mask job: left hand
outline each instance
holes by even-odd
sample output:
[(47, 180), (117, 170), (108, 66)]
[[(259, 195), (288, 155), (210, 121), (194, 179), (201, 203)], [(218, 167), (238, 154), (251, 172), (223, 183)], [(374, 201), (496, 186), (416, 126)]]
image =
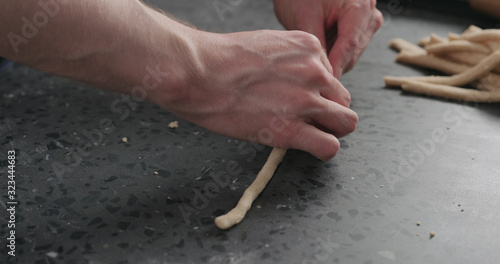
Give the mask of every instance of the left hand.
[(316, 36), (320, 41), (323, 47), (327, 52), (329, 60), (334, 70), (334, 77), (339, 78), (342, 74), (351, 70), (365, 49), (374, 34), (381, 26), (383, 22), (383, 17), (380, 11), (375, 8), (376, 0), (274, 0), (274, 6), (276, 15), (280, 22), (289, 30), (303, 30)]

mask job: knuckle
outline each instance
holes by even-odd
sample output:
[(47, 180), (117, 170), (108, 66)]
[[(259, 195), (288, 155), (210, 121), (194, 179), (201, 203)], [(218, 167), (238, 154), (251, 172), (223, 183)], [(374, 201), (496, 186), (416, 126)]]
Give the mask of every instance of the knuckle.
[(314, 57), (309, 57), (307, 61), (305, 62), (304, 67), (306, 67), (306, 72), (310, 73), (310, 77), (314, 82), (318, 82), (323, 83), (321, 84), (327, 83), (328, 77), (328, 72), (326, 68), (320, 60)]
[(351, 37), (353, 38), (349, 38), (347, 42), (346, 41), (347, 50), (354, 50), (360, 46), (361, 44), (361, 38), (359, 37)]
[(349, 108), (351, 101), (351, 96), (348, 90), (342, 86), (342, 89), (338, 89), (337, 96), (338, 99), (335, 101), (339, 104), (345, 107)]
[(301, 59), (302, 63), (294, 65), (293, 74), (298, 77), (302, 79), (303, 83), (305, 83), (308, 88), (314, 89), (318, 89), (318, 87), (322, 87), (329, 86), (330, 81), (329, 77), (330, 73), (320, 60), (314, 56), (308, 56), (307, 58)]
[(351, 11), (352, 8), (352, 11), (361, 10), (368, 10), (368, 9), (370, 6), (370, 2), (364, 1), (349, 1), (346, 5), (346, 9)]
[(295, 147), (293, 143), (295, 142), (297, 137), (295, 131), (292, 129), (286, 129), (284, 130), (276, 133), (276, 136), (275, 147), (286, 149), (294, 148)]
[(326, 161), (331, 159), (335, 156), (336, 156), (338, 152), (340, 149), (340, 142), (337, 140), (332, 140), (328, 142), (325, 149), (326, 151), (317, 158), (321, 158), (319, 159)]
[(295, 106), (300, 110), (304, 111), (307, 110), (316, 109), (322, 106), (321, 105), (321, 104), (317, 97), (312, 93), (307, 91), (305, 91), (296, 97), (298, 98), (295, 100), (296, 104)]
[(308, 33), (304, 31), (297, 31), (298, 37), (300, 40), (303, 46), (310, 48), (312, 48), (316, 51), (321, 51), (322, 49), (320, 40), (315, 35)]
[(344, 96), (344, 101), (346, 105), (344, 106), (349, 107), (351, 102), (351, 97), (350, 93), (346, 90), (347, 91)]

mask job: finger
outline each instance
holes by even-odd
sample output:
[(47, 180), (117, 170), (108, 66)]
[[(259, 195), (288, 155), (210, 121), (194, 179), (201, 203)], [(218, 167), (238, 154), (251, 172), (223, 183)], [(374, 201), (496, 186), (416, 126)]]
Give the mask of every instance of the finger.
[(379, 10), (375, 10), (366, 30), (361, 35), (361, 39), (360, 44), (357, 49), (355, 49), (351, 57), (351, 59), (348, 63), (343, 69), (343, 73), (350, 71), (354, 66), (363, 53), (370, 41), (373, 36), (381, 26), (383, 22), (383, 16)]
[(307, 9), (303, 15), (302, 13), (299, 19), (301, 20), (297, 22), (298, 29), (309, 33), (317, 37), (320, 41), (322, 48), (326, 51), (325, 29), (324, 24), (324, 20), (316, 14), (321, 14), (322, 10), (311, 9)]
[(320, 59), (322, 63), (328, 72), (330, 76), (333, 76), (333, 68), (326, 54), (326, 52), (321, 52), (320, 57)]
[(332, 75), (328, 76), (326, 76), (327, 86), (325, 86), (321, 89), (320, 90), (320, 95), (325, 98), (329, 100), (333, 101), (343, 106), (348, 108), (350, 105), (351, 99), (349, 91)]
[(309, 117), (323, 128), (330, 132), (338, 138), (345, 136), (351, 133), (355, 130), (358, 121), (358, 117), (356, 113), (350, 109), (328, 100), (323, 100), (323, 107), (313, 110)]
[(337, 38), (337, 27), (335, 26), (333, 26), (328, 28), (326, 34), (325, 32), (326, 44), (326, 51), (328, 55), (332, 49)]
[(340, 147), (340, 143), (337, 138), (333, 135), (323, 131), (311, 125), (304, 123), (299, 123), (295, 129), (296, 133), (291, 142), (291, 148), (305, 151), (311, 154), (324, 161), (330, 160), (332, 158), (336, 155)]
[(300, 30), (304, 31), (313, 35), (318, 38), (319, 41), (321, 45), (323, 51), (320, 58), (322, 63), (326, 67), (330, 74), (334, 73), (333, 72), (333, 69), (331, 64), (326, 54), (327, 48), (326, 50), (327, 46), (325, 36), (325, 31), (323, 21), (322, 21), (318, 19), (310, 19), (301, 24), (301, 25), (299, 29)]
[(339, 16), (337, 27), (338, 25), (337, 39), (329, 55), (329, 59), (334, 69), (334, 74), (338, 79), (350, 61), (360, 44), (362, 36), (364, 33), (371, 18), (371, 12), (370, 5), (362, 2), (352, 2)]

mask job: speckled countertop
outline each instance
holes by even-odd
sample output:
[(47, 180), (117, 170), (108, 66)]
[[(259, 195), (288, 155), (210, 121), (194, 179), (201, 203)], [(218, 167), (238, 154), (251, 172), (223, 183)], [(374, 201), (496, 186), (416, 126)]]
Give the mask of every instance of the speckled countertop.
[[(357, 131), (342, 139), (342, 150), (333, 160), (324, 163), (303, 152), (290, 150), (275, 176), (242, 223), (228, 231), (219, 231), (213, 223), (213, 218), (232, 208), (266, 160), (271, 149), (226, 138), (189, 123), (150, 103), (126, 104), (119, 95), (102, 91), (18, 65), (0, 74), (0, 186), (1, 198), (0, 263), (121, 263), (415, 263), (493, 263), (498, 261), (500, 209), (500, 104), (476, 105), (406, 94), (398, 90), (384, 88), (383, 75), (422, 75), (431, 72), (394, 63), (396, 53), (387, 46), (389, 38), (403, 37), (413, 42), (432, 32), (442, 35), (463, 31), (468, 25), (493, 26), (486, 20), (422, 10), (407, 5), (397, 12), (385, 3), (378, 3), (387, 20), (354, 70), (341, 79), (352, 95), (352, 108), (361, 116)], [(160, 6), (179, 17), (207, 30), (225, 32), (266, 28), (282, 29), (273, 15), (270, 0), (230, 1), (232, 9), (219, 16), (214, 6), (226, 1), (177, 1), (158, 1)], [(16, 178), (16, 258), (7, 256), (7, 151), (12, 149), (17, 153)], [(166, 126), (176, 119), (180, 127), (173, 130)], [(429, 239), (430, 231), (435, 231), (435, 238)]]

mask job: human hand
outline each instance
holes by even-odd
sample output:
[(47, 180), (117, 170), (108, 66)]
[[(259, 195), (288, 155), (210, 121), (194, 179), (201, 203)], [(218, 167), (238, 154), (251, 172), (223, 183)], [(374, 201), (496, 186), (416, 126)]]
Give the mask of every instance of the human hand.
[(365, 49), (373, 35), (381, 26), (383, 22), (383, 18), (381, 12), (375, 8), (376, 0), (274, 0), (275, 12), (278, 19), (288, 30), (302, 30), (317, 36), (323, 47), (327, 52), (329, 60), (333, 67), (334, 75), (337, 79), (344, 73), (348, 72), (355, 64)]
[(337, 138), (349, 134), (355, 129), (358, 119), (356, 113), (349, 109), (350, 99), (349, 93), (332, 74), (332, 68), (317, 38), (310, 34), (299, 31), (256, 31), (227, 34), (217, 34), (199, 31), (198, 41), (190, 44), (194, 51), (195, 63), (189, 67), (190, 71), (178, 82), (180, 91), (174, 99), (166, 95), (158, 94), (152, 97), (152, 101), (168, 109), (181, 117), (220, 134), (247, 141), (254, 141), (274, 147), (304, 150), (323, 160), (327, 160), (336, 155), (340, 144)]

